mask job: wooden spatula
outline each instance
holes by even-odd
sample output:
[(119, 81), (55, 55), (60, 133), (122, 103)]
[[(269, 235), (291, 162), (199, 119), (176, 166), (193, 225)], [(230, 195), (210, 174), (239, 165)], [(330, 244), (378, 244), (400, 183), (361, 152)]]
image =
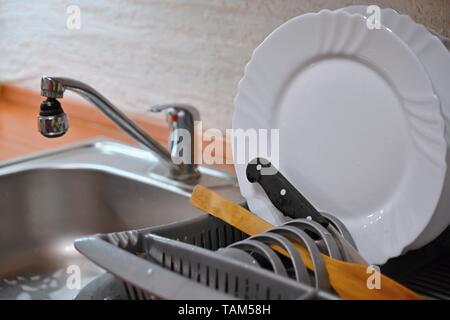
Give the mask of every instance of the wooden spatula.
[[(381, 282), (381, 289), (369, 289), (367, 282), (372, 273), (368, 273), (368, 265), (350, 263), (330, 258), (326, 255), (322, 255), (325, 264), (328, 272), (330, 283), (340, 297), (344, 299), (377, 300), (422, 300), (422, 297), (388, 277), (380, 274)], [(246, 234), (251, 235), (262, 233), (274, 227), (264, 220), (237, 204), (223, 197), (217, 193), (205, 187), (197, 185), (192, 193), (190, 201), (192, 205), (228, 223)], [(295, 243), (296, 248), (299, 252), (305, 263), (308, 269), (313, 270), (313, 264), (308, 252), (301, 244)], [(281, 248), (276, 246), (271, 246), (277, 251), (284, 255), (289, 256), (288, 253)]]

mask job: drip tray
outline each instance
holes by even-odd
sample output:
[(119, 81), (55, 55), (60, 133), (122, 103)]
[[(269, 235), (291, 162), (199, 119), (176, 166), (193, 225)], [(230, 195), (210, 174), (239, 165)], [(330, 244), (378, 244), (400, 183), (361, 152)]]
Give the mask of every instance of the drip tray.
[(430, 299), (450, 299), (450, 226), (436, 239), (431, 243), (420, 249), (409, 252), (403, 256), (391, 259), (381, 268), (382, 272), (420, 294)]

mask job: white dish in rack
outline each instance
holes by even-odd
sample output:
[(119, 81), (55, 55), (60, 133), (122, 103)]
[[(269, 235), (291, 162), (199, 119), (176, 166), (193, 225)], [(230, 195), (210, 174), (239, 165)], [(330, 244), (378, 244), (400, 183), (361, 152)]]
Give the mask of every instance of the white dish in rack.
[[(441, 103), (441, 108), (446, 124), (450, 129), (450, 54), (448, 50), (438, 37), (430, 33), (428, 29), (422, 25), (415, 22), (410, 16), (400, 14), (394, 10), (389, 8), (381, 9), (381, 21), (383, 25), (394, 33), (414, 52), (424, 67), (429, 77), (435, 91)], [(367, 6), (351, 6), (340, 9), (351, 14), (359, 14), (363, 16), (367, 16)], [(446, 130), (446, 140), (450, 146), (450, 130)]]
[[(362, 16), (326, 10), (316, 14), (308, 14), (292, 19), (271, 33), (254, 52), (239, 86), (233, 120), (233, 129), (280, 129), (279, 169), (320, 211), (331, 213), (341, 219), (350, 231), (362, 255), (371, 263), (384, 263), (387, 259), (398, 255), (419, 236), (430, 220), (440, 196), (446, 170), (445, 155), (444, 123), (440, 113), (439, 104), (426, 73), (416, 56), (398, 37), (384, 28), (369, 31)], [(270, 202), (260, 187), (247, 181), (245, 173), (246, 164), (236, 162), (236, 150), (234, 150), (236, 170), (242, 195), (246, 198), (251, 210), (270, 222), (277, 224), (283, 221), (280, 213)]]
[[(415, 23), (410, 16), (400, 14), (394, 10), (389, 8), (381, 9), (380, 17), (382, 24), (398, 36), (416, 55), (424, 67), (429, 77), (435, 92), (441, 103), (441, 110), (444, 117), (446, 128), (446, 140), (450, 146), (450, 54), (440, 39), (433, 35), (422, 25)], [(443, 192), (437, 208), (430, 222), (420, 235), (407, 249), (417, 249), (427, 244), (436, 238), (450, 223), (450, 173), (448, 170)], [(358, 14), (367, 17), (367, 6), (352, 6), (341, 9), (351, 14)], [(448, 159), (447, 166), (450, 162)]]

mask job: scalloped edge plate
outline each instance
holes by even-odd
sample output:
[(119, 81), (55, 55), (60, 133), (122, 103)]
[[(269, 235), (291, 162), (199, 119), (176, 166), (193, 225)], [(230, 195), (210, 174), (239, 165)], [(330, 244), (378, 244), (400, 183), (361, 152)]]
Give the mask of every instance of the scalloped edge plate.
[[(416, 55), (424, 67), (429, 76), (435, 92), (441, 103), (441, 111), (444, 117), (446, 130), (446, 141), (450, 146), (450, 53), (438, 37), (430, 33), (426, 27), (415, 22), (410, 16), (400, 14), (396, 11), (390, 8), (385, 8), (381, 10), (381, 20), (382, 24), (397, 35)], [(450, 223), (450, 172), (447, 172), (444, 188), (439, 203), (431, 220), (421, 234), (406, 250), (418, 249), (432, 241), (445, 230)], [(343, 11), (353, 14), (359, 14), (366, 17), (367, 6), (361, 5), (356, 5), (343, 8), (335, 11)], [(447, 166), (450, 160), (447, 159)]]
[[(345, 224), (351, 233), (361, 254), (371, 263), (382, 264), (389, 258), (397, 256), (420, 235), (432, 217), (441, 194), (446, 170), (445, 156), (447, 147), (444, 135), (444, 122), (440, 112), (440, 106), (426, 72), (417, 57), (397, 36), (385, 28), (378, 30), (368, 30), (363, 16), (325, 10), (318, 13), (312, 13), (293, 18), (275, 30), (256, 48), (239, 84), (233, 119), (233, 129), (265, 129), (278, 128), (280, 136), (278, 166), (283, 173), (319, 210), (333, 214)], [(246, 164), (236, 162), (236, 149), (232, 149), (241, 192), (252, 211), (273, 224), (280, 224), (285, 219), (270, 202), (261, 188), (248, 182), (245, 173)]]
[[(424, 26), (415, 22), (410, 16), (399, 13), (393, 9), (384, 7), (381, 11), (381, 24), (396, 34), (416, 55), (424, 67), (432, 83), (434, 90), (440, 101), (441, 105), (441, 110), (445, 120), (446, 126), (446, 142), (450, 145), (450, 106), (450, 53), (440, 39), (434, 35)], [(335, 10), (338, 11), (344, 11), (353, 14), (358, 14), (366, 16), (367, 6), (361, 5), (356, 5)]]

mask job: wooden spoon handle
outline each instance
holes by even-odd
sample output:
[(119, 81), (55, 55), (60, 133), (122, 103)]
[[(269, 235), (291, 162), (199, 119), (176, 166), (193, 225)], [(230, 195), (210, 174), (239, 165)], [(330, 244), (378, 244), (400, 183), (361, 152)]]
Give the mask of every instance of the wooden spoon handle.
[[(323, 259), (329, 275), (330, 282), (332, 286), (341, 298), (346, 299), (351, 299), (378, 300), (382, 299), (419, 300), (424, 299), (412, 291), (384, 275), (380, 274), (380, 289), (370, 289), (368, 285), (368, 278), (374, 274), (368, 273), (368, 266), (366, 265), (345, 262), (331, 258), (322, 254)], [(253, 235), (265, 232), (273, 227), (271, 224), (235, 203), (223, 197), (217, 193), (203, 186), (197, 185), (192, 193), (190, 201), (192, 205), (204, 211), (209, 213), (245, 233), (249, 235)], [(298, 243), (294, 244), (302, 257), (308, 269), (313, 270), (313, 263), (306, 248)], [(272, 247), (282, 254), (289, 257), (288, 252), (277, 246)]]

